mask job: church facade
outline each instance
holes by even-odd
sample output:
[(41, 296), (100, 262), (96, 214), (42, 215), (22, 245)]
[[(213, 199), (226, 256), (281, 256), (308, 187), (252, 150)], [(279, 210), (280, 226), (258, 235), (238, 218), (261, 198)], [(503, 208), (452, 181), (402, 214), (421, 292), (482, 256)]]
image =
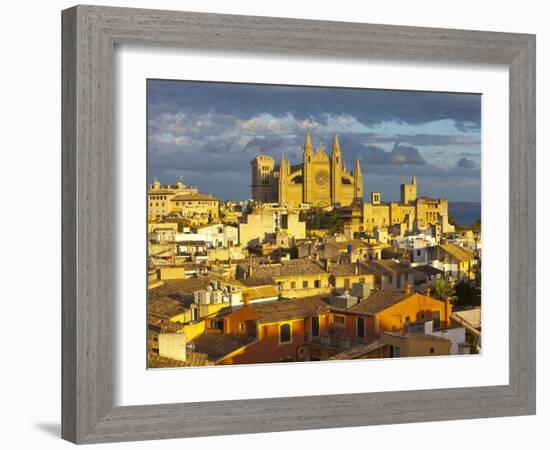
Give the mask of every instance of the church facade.
[(363, 199), (363, 182), (360, 164), (357, 160), (353, 171), (348, 171), (345, 164), (342, 160), (342, 154), (337, 134), (334, 136), (330, 157), (321, 144), (315, 151), (308, 131), (303, 149), (303, 163), (296, 165), (291, 165), (282, 154), (280, 163), (277, 164), (273, 157), (266, 155), (258, 155), (251, 162), (251, 187), (253, 200), (262, 203), (276, 203), (293, 207), (305, 204), (321, 207), (338, 206), (346, 206)]

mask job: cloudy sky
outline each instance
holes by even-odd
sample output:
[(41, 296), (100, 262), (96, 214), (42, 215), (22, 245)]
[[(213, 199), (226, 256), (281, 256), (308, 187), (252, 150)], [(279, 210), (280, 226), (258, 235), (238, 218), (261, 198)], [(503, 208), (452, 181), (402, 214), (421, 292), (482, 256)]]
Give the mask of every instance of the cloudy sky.
[(353, 169), (355, 158), (361, 159), (365, 192), (382, 191), (382, 200), (398, 200), (401, 176), (408, 178), (417, 175), (420, 195), (445, 197), (452, 201), (480, 201), (480, 127), (481, 95), (402, 91), (285, 86), (155, 80), (148, 80), (148, 179), (158, 178), (162, 183), (172, 183), (182, 178), (184, 183), (198, 187), (201, 192), (210, 193), (221, 199), (244, 199), (250, 197), (250, 161), (259, 153), (269, 154), (278, 159), (281, 153), (294, 164), (302, 161), (302, 148), (306, 132), (310, 130), (315, 148), (321, 142), (329, 150), (334, 132), (338, 132), (344, 160)]

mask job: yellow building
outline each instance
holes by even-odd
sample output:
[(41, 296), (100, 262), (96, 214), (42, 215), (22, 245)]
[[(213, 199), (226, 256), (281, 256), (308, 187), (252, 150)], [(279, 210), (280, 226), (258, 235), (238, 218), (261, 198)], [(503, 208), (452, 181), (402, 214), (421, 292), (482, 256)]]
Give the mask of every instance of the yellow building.
[(460, 280), (464, 279), (469, 280), (475, 280), (476, 275), (475, 271), (476, 265), (476, 261), (474, 253), (453, 243), (448, 242), (438, 246), (438, 258), (441, 268), (448, 274)]
[(417, 197), (417, 180), (414, 176), (410, 183), (405, 183), (401, 184), (401, 197), (399, 202), (382, 202), (380, 192), (371, 192), (371, 201), (363, 204), (363, 219), (364, 229), (361, 231), (371, 232), (375, 229), (388, 227), (395, 225), (404, 224), (409, 231), (412, 230), (416, 222), (417, 228), (424, 229), (431, 225), (438, 224), (442, 226), (442, 232), (452, 231), (454, 228), (448, 224), (448, 203), (447, 199), (435, 199), (427, 197)]
[(209, 195), (196, 193), (194, 194), (179, 194), (170, 199), (171, 207), (171, 212), (179, 214), (183, 218), (189, 220), (189, 223), (194, 226), (199, 225), (208, 224), (209, 222), (218, 220), (219, 216), (219, 201), (215, 198)]
[(251, 247), (267, 242), (277, 242), (277, 234), (283, 232), (287, 234), (289, 238), (298, 239), (304, 239), (306, 236), (306, 225), (305, 221), (300, 220), (300, 208), (290, 208), (273, 204), (263, 204), (241, 218), (239, 224), (239, 243), (244, 246)]
[(362, 175), (359, 160), (357, 160), (353, 171), (348, 171), (342, 159), (342, 153), (337, 135), (334, 136), (330, 157), (326, 152), (321, 143), (315, 152), (308, 131), (303, 149), (303, 163), (296, 165), (292, 165), (282, 156), (279, 164), (269, 155), (258, 155), (251, 163), (252, 172), (251, 183), (253, 199), (258, 202), (276, 203), (294, 206), (305, 204), (322, 207), (339, 205), (345, 206), (363, 198), (363, 186)]
[(291, 298), (299, 298), (303, 297), (330, 293), (332, 288), (330, 284), (330, 274), (321, 262), (307, 258), (290, 260), (275, 264), (267, 264), (245, 263), (237, 265), (236, 277), (243, 283), (248, 286), (263, 284), (271, 284), (277, 287), (282, 297)]
[(190, 195), (199, 193), (196, 188), (187, 186), (180, 181), (173, 185), (162, 185), (157, 179), (149, 186), (148, 193), (148, 217), (150, 221), (161, 219), (171, 212), (171, 205), (170, 200), (177, 195)]
[(451, 342), (444, 338), (432, 335), (428, 335), (423, 333), (406, 333), (386, 332), (381, 335), (381, 341), (388, 345), (388, 357), (411, 357), (434, 356), (449, 355), (451, 348)]

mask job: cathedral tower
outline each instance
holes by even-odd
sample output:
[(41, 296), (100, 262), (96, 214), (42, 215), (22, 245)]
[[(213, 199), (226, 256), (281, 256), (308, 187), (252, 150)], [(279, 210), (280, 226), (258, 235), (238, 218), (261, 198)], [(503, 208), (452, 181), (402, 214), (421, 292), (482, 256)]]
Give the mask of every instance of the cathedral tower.
[(341, 151), (339, 141), (336, 133), (333, 140), (331, 155), (331, 202), (333, 205), (341, 202), (340, 196), (342, 173), (342, 164)]
[(289, 168), (289, 164), (287, 163), (283, 152), (281, 155), (281, 161), (279, 170), (278, 203), (281, 204), (285, 203), (286, 195), (286, 188), (288, 181)]
[(303, 156), (303, 203), (310, 203), (313, 197), (312, 194), (313, 170), (312, 157), (313, 159), (313, 148), (309, 131), (308, 131), (306, 135), (306, 140), (304, 145)]

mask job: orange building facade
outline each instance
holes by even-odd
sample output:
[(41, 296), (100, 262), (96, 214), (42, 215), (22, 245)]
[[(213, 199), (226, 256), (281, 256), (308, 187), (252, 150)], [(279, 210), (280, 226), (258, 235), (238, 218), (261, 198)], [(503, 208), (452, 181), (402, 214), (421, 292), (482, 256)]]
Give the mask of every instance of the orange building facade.
[(304, 361), (304, 346), (312, 335), (316, 336), (326, 332), (330, 324), (330, 314), (328, 302), (320, 297), (314, 296), (301, 299), (287, 300), (282, 300), (266, 304), (248, 305), (239, 310), (224, 316), (223, 332), (227, 334), (245, 334), (256, 337), (254, 341), (226, 356), (217, 364), (243, 364)]

